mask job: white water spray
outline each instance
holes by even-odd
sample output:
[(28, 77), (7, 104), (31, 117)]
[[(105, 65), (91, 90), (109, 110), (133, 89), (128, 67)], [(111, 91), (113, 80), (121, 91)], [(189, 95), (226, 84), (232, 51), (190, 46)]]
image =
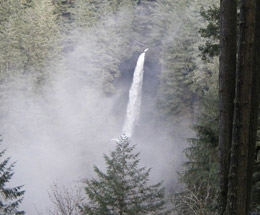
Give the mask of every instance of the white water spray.
[(139, 116), (140, 111), (141, 99), (142, 94), (141, 93), (142, 89), (143, 77), (143, 70), (145, 58), (145, 54), (148, 49), (145, 49), (143, 53), (139, 56), (135, 69), (133, 77), (133, 81), (131, 87), (129, 91), (129, 99), (127, 109), (126, 117), (123, 129), (123, 133), (129, 137), (131, 137), (133, 133), (134, 129), (137, 124)]

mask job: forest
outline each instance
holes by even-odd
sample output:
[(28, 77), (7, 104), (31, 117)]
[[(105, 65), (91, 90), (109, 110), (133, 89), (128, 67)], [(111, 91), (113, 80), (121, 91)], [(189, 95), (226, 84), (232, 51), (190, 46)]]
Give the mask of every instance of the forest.
[[(0, 136), (0, 214), (11, 215), (27, 214), (32, 215), (165, 215), (260, 215), (260, 149), (258, 120), (259, 98), (259, 70), (260, 9), (258, 0), (221, 1), (211, 0), (0, 0)], [(122, 130), (129, 100), (129, 92), (138, 58), (141, 53), (145, 54), (140, 113), (132, 136), (126, 136)]]

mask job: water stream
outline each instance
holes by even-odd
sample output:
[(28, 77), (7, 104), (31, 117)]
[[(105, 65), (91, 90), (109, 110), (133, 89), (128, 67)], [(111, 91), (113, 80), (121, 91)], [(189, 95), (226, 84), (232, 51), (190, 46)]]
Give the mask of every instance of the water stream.
[(140, 110), (141, 101), (142, 93), (143, 73), (144, 72), (143, 67), (144, 69), (145, 54), (148, 49), (145, 49), (143, 53), (138, 58), (134, 73), (133, 78), (132, 84), (129, 91), (129, 99), (128, 103), (126, 116), (125, 121), (123, 128), (123, 132), (126, 136), (131, 137), (138, 122)]

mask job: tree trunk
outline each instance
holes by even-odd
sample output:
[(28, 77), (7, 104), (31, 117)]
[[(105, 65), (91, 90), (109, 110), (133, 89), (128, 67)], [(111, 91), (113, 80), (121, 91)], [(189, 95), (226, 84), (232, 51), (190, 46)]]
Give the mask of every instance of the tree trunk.
[(227, 195), (228, 185), (228, 179), (230, 159), (230, 154), (232, 135), (233, 111), (234, 104), (235, 90), (236, 59), (236, 50), (237, 44), (236, 40), (237, 16), (237, 2), (228, 0), (221, 0), (220, 5), (220, 55), (219, 78), (219, 145), (220, 172), (219, 189), (219, 195), (218, 199), (219, 203), (219, 215), (223, 214), (226, 206)]
[(248, 181), (249, 185), (250, 192), (248, 192), (247, 200), (247, 207), (251, 206), (250, 205), (251, 195), (251, 190), (252, 178), (255, 161), (255, 155), (257, 137), (258, 121), (259, 102), (260, 98), (260, 85), (259, 87), (260, 81), (260, 1), (258, 0), (256, 2), (256, 10), (255, 31), (255, 35), (254, 48), (255, 46), (254, 54), (255, 52), (254, 59), (253, 76), (252, 97), (252, 101), (250, 130), (249, 142), (252, 143), (249, 150), (249, 161), (248, 176), (250, 177), (250, 181)]
[(252, 132), (251, 129), (256, 126), (252, 124), (252, 117), (255, 117), (253, 103), (253, 92), (254, 66), (254, 50), (255, 28), (255, 15), (256, 17), (255, 8), (256, 0), (241, 0), (240, 3), (239, 43), (236, 79), (236, 90), (234, 112), (234, 117), (230, 163), (230, 169), (228, 189), (228, 193), (226, 214), (231, 215), (247, 215), (249, 211), (249, 201), (251, 182), (253, 164), (250, 160), (254, 157), (254, 142), (253, 144), (254, 135), (252, 135), (256, 130)]

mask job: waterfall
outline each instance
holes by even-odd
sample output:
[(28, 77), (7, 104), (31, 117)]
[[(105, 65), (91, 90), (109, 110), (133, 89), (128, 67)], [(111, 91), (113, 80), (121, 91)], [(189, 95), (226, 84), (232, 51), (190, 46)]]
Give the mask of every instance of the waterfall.
[(129, 137), (131, 137), (133, 133), (135, 127), (138, 121), (140, 109), (142, 92), (143, 72), (144, 63), (145, 59), (145, 52), (149, 49), (145, 49), (143, 53), (138, 58), (134, 73), (133, 78), (132, 84), (129, 91), (129, 99), (128, 103), (126, 116), (125, 121), (123, 128), (123, 133)]

